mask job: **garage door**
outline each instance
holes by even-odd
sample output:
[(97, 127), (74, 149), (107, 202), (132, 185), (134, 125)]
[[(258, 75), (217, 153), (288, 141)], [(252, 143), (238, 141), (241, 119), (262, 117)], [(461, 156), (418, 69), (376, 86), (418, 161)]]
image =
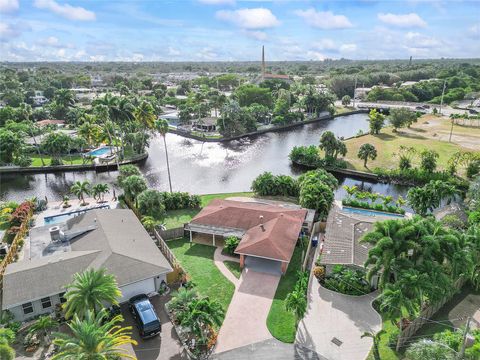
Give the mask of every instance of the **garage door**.
[(155, 287), (154, 278), (144, 280), (121, 287), (120, 288), (122, 294), (122, 298), (119, 302), (126, 302), (132, 297), (139, 294), (147, 294), (155, 291)]
[(250, 256), (246, 256), (245, 262), (245, 266), (250, 270), (257, 272), (265, 273), (275, 275), (282, 275), (281, 268), (281, 262), (273, 260), (261, 258)]

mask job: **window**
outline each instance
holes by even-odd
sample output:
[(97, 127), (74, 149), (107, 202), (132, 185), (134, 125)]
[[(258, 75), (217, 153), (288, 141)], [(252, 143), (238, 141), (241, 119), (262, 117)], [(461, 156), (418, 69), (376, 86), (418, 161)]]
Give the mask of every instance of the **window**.
[(45, 297), (47, 298), (42, 298), (41, 300), (42, 308), (45, 309), (50, 308), (52, 305), (50, 297)]
[(65, 294), (65, 292), (59, 294), (60, 301), (62, 304), (66, 302), (66, 300), (64, 296)]
[(27, 302), (29, 303), (26, 303), (22, 305), (23, 311), (25, 315), (28, 314), (33, 313), (34, 309), (33, 308), (33, 304), (31, 302)]

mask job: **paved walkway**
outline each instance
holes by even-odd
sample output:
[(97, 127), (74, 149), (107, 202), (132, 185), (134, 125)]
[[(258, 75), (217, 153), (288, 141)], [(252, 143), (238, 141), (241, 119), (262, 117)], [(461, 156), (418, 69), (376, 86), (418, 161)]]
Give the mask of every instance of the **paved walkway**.
[(232, 259), (221, 254), (221, 249), (217, 248), (214, 257), (215, 264), (226, 277), (235, 284), (236, 289), (231, 302), (227, 311), (225, 319), (219, 333), (215, 350), (216, 354), (263, 341), (273, 338), (266, 326), (266, 321), (270, 308), (280, 277), (268, 274), (261, 273), (246, 269), (242, 273), (240, 279), (236, 279), (223, 264), (222, 258), (230, 260)]
[(380, 331), (382, 324), (381, 317), (371, 306), (371, 302), (376, 295), (375, 293), (358, 297), (340, 294), (321, 287), (316, 279), (312, 277), (308, 297), (308, 309), (306, 315), (299, 325), (296, 337), (296, 344), (311, 350), (330, 360), (363, 360), (367, 357), (373, 343), (371, 338), (360, 338), (365, 331)]
[(240, 280), (235, 277), (229, 269), (225, 266), (224, 261), (232, 261), (239, 262), (239, 259), (235, 257), (227, 256), (223, 255), (222, 252), (222, 247), (217, 247), (214, 253), (214, 262), (215, 264), (221, 272), (228, 280), (234, 284), (236, 288), (238, 287)]

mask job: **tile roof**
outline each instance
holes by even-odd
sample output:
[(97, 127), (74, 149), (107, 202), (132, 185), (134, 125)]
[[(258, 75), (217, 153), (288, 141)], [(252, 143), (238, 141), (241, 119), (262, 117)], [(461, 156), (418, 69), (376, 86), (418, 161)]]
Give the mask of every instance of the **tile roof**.
[(74, 274), (90, 268), (106, 268), (108, 272), (116, 276), (119, 287), (172, 271), (170, 265), (131, 210), (121, 209), (97, 209), (68, 220), (66, 224), (68, 231), (81, 231), (86, 228), (90, 228), (95, 225), (95, 229), (81, 234), (70, 241), (70, 251), (46, 256), (37, 259), (20, 261), (7, 266), (3, 283), (3, 295), (2, 308), (4, 309), (30, 301), (62, 292), (65, 285), (71, 282)]
[(190, 223), (222, 228), (243, 229), (245, 233), (236, 249), (236, 253), (268, 258), (288, 262), (292, 255), (307, 212), (305, 209), (294, 209), (273, 205), (254, 202), (247, 202), (215, 199), (192, 219)]

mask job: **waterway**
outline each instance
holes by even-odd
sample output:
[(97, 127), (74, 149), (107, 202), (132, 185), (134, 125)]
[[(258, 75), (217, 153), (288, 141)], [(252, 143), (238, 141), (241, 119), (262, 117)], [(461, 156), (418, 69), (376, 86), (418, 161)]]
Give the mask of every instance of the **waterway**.
[[(286, 131), (269, 133), (226, 143), (203, 143), (199, 141), (187, 139), (174, 134), (167, 134), (167, 142), (173, 190), (201, 194), (227, 192), (249, 191), (252, 180), (262, 172), (269, 171), (275, 174), (299, 175), (302, 171), (292, 165), (288, 158), (291, 149), (297, 145), (317, 145), (322, 132), (329, 130), (341, 137), (349, 137), (355, 135), (360, 131), (368, 131), (367, 114), (354, 114), (307, 125)], [(36, 196), (40, 198), (46, 197), (50, 200), (60, 200), (66, 194), (73, 183), (78, 180), (88, 180), (92, 183), (107, 183), (114, 187), (117, 173), (116, 171), (102, 173), (88, 172), (70, 172), (54, 174), (16, 175), (3, 175), (0, 179), (0, 200), (13, 200), (20, 201), (27, 197)], [(158, 136), (151, 140), (148, 159), (139, 166), (151, 187), (161, 190), (168, 190), (168, 179), (163, 140)], [(364, 181), (350, 177), (338, 177), (341, 185), (357, 185), (367, 190), (395, 196), (405, 195), (407, 189), (401, 186)], [(344, 191), (340, 186), (336, 193), (336, 198), (343, 197)]]

